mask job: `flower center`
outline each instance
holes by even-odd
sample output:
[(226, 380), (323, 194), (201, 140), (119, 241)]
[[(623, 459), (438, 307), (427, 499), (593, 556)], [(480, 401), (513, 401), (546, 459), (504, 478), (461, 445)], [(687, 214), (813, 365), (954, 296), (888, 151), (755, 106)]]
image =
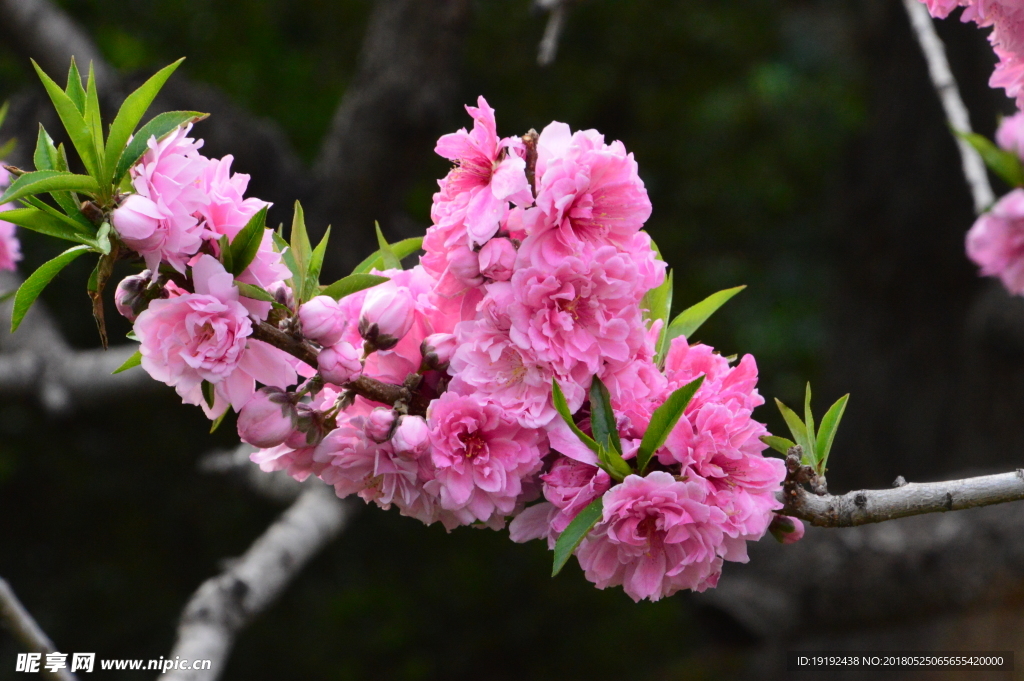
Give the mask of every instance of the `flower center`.
[(462, 432), (458, 436), (464, 447), (465, 455), (466, 459), (471, 459), (484, 451), (486, 447), (486, 443), (480, 433), (475, 432)]

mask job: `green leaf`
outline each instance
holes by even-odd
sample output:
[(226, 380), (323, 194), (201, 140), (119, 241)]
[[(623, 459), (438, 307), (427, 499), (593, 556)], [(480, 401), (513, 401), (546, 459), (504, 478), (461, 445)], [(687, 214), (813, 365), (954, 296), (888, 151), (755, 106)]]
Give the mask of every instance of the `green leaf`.
[(980, 155), (988, 168), (1013, 187), (1024, 186), (1024, 168), (1018, 156), (1014, 153), (999, 148), (984, 136), (976, 133), (967, 133), (954, 130), (955, 134), (973, 147)]
[(817, 435), (816, 448), (818, 456), (818, 472), (823, 474), (834, 438), (850, 395), (846, 394), (830, 407), (822, 419), (820, 428)]
[(785, 455), (787, 454), (789, 449), (797, 445), (795, 442), (783, 437), (770, 435), (768, 436), (762, 436), (760, 440), (773, 449)]
[(290, 236), (290, 250), (296, 266), (294, 273), (295, 294), (297, 298), (296, 303), (300, 304), (307, 301), (304, 295), (306, 290), (305, 281), (312, 255), (312, 248), (309, 240), (304, 218), (304, 212), (300, 203), (296, 200)]
[(375, 226), (376, 234), (379, 246), (379, 252), (383, 261), (384, 269), (402, 269), (400, 260), (397, 255), (384, 237), (379, 225), (376, 221)]
[(624, 459), (622, 455), (613, 448), (599, 444), (598, 454), (599, 466), (605, 470), (614, 480), (620, 482), (633, 473), (634, 471)]
[(84, 116), (86, 104), (86, 93), (82, 86), (81, 76), (74, 57), (72, 55), (65, 93), (74, 104), (79, 113)]
[[(115, 170), (132, 134), (166, 81), (184, 59), (184, 57), (157, 72), (125, 99), (110, 128), (104, 155), (106, 168), (109, 174)], [(111, 175), (105, 179), (109, 182), (116, 182), (121, 178)]]
[(276, 300), (272, 294), (257, 286), (244, 283), (237, 280), (233, 282), (238, 289), (241, 295), (245, 297), (266, 302), (270, 302), (275, 307), (282, 310), (287, 310), (287, 308)]
[(122, 365), (112, 372), (112, 374), (117, 374), (141, 365), (141, 360), (142, 356), (140, 351), (137, 350), (134, 354), (125, 361)]
[(9, 111), (9, 102), (5, 101), (0, 107), (0, 126), (2, 126), (4, 122)]
[(659, 319), (665, 320), (666, 327), (671, 309), (673, 287), (673, 278), (671, 270), (662, 285), (648, 291), (643, 297), (641, 304), (645, 321), (652, 322)]
[(0, 145), (0, 158), (9, 156), (14, 150), (16, 148), (17, 140), (16, 138), (10, 138), (7, 142)]
[(105, 221), (101, 225), (96, 234), (95, 238), (95, 242), (100, 252), (105, 255), (110, 255), (112, 246), (110, 239), (111, 227), (110, 223)]
[(552, 577), (557, 576), (584, 538), (603, 516), (603, 498), (599, 497), (583, 509), (569, 524), (559, 537), (555, 544)]
[(220, 416), (213, 421), (209, 433), (212, 434), (218, 429), (223, 421), (224, 421), (230, 410), (225, 410)]
[(212, 409), (215, 403), (216, 391), (215, 385), (209, 382), (210, 381), (203, 380), (201, 386), (204, 400), (208, 406)]
[[(97, 229), (83, 217), (77, 208), (71, 217), (48, 204), (36, 196), (20, 198), (20, 202), (37, 209), (64, 223), (82, 236), (81, 243), (93, 243), (92, 237)], [(71, 194), (67, 192), (63, 192), (70, 198)]]
[[(33, 59), (32, 63), (55, 107), (73, 145), (77, 151), (88, 173), (95, 177), (99, 175), (99, 160), (96, 153), (96, 146), (93, 139), (90, 128), (83, 116), (84, 106), (84, 90), (82, 96), (82, 104), (81, 108), (41, 69)], [(73, 83), (69, 81), (69, 91), (78, 97), (78, 92), (81, 88), (80, 79), (71, 79), (78, 83), (76, 90)]]
[(560, 416), (566, 423), (574, 434), (590, 449), (596, 454), (600, 455), (600, 447), (594, 440), (580, 430), (573, 420), (572, 415), (569, 411), (568, 405), (561, 389), (556, 380), (552, 379), (552, 389), (553, 403)]
[(278, 232), (274, 231), (272, 235), (274, 243), (281, 255), (284, 262), (292, 274), (293, 281), (301, 281), (301, 274), (295, 261), (289, 245)]
[(11, 333), (15, 332), (26, 314), (39, 295), (52, 279), (71, 262), (89, 250), (89, 246), (81, 245), (70, 248), (55, 258), (43, 264), (25, 280), (19, 288), (15, 297), (11, 323)]
[(319, 294), (339, 300), (353, 293), (372, 287), (390, 280), (388, 278), (376, 275), (366, 274), (353, 274), (339, 280), (324, 288)]
[(236, 275), (233, 264), (232, 251), (228, 237), (226, 234), (219, 237), (218, 244), (221, 257), (221, 261), (226, 271)]
[[(103, 179), (105, 184), (110, 184), (105, 179), (106, 171), (103, 153), (104, 145), (102, 125), (99, 104), (99, 99), (93, 65), (90, 61), (86, 95), (84, 118), (90, 130), (90, 133), (96, 153), (98, 170), (96, 174), (97, 179)], [(101, 192), (106, 188), (101, 185)]]
[(55, 191), (78, 191), (95, 195), (98, 191), (98, 185), (93, 177), (86, 175), (80, 175), (54, 170), (46, 170), (26, 173), (15, 180), (0, 197), (0, 205), (28, 196)]
[(159, 141), (182, 125), (191, 122), (197, 122), (206, 118), (208, 114), (192, 111), (172, 111), (157, 115), (140, 128), (121, 155), (111, 180), (112, 184), (117, 185), (132, 166), (139, 161), (148, 148), (148, 141), (155, 136)]
[(640, 475), (644, 475), (648, 465), (654, 453), (662, 446), (684, 412), (696, 392), (703, 383), (705, 376), (701, 375), (696, 379), (677, 389), (668, 397), (664, 403), (655, 410), (637, 452), (637, 467)]
[(36, 146), (34, 151), (33, 160), (36, 170), (59, 170), (57, 164), (56, 149), (51, 138), (46, 131), (44, 127), (40, 123)]
[[(390, 245), (392, 251), (399, 260), (404, 259), (416, 251), (422, 248), (423, 237), (416, 237), (403, 240)], [(363, 274), (371, 272), (374, 269), (381, 270), (385, 269), (383, 255), (379, 249), (365, 259), (353, 270), (353, 274)]]
[(595, 375), (592, 380), (592, 384), (589, 394), (591, 409), (591, 426), (595, 441), (600, 445), (609, 449), (613, 449), (621, 455), (622, 449), (615, 416), (610, 401), (609, 392), (601, 380)]
[(813, 415), (811, 408), (811, 387), (809, 382), (807, 382), (805, 392), (805, 416), (804, 420), (808, 443), (812, 446), (812, 450), (808, 453), (816, 465), (818, 458), (816, 447), (815, 430), (815, 425)]
[(814, 448), (808, 437), (805, 424), (795, 412), (776, 398), (775, 401), (783, 417), (793, 436), (794, 440), (803, 450), (803, 456), (802, 463), (809, 466), (813, 461), (813, 454)]
[(21, 208), (0, 213), (0, 219), (52, 237), (82, 243), (92, 242), (89, 238), (73, 228), (64, 221), (36, 208)]
[(237, 276), (243, 272), (253, 261), (263, 240), (268, 206), (264, 206), (261, 210), (254, 215), (231, 242), (230, 247), (233, 265), (232, 273)]
[(304, 299), (310, 299), (318, 293), (320, 289), (319, 279), (330, 233), (331, 227), (328, 226), (323, 237), (318, 245), (312, 253), (310, 262), (305, 277), (305, 282), (303, 295)]
[(717, 292), (683, 311), (673, 320), (668, 329), (667, 340), (668, 344), (676, 337), (683, 336), (690, 338), (695, 331), (715, 312), (735, 295), (747, 287), (743, 285)]

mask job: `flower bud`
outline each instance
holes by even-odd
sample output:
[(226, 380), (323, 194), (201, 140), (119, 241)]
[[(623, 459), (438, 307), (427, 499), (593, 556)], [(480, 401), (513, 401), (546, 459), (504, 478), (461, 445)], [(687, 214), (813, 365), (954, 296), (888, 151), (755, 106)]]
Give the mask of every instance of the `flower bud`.
[(239, 436), (242, 441), (260, 448), (270, 448), (282, 444), (294, 431), (297, 414), (291, 396), (278, 388), (264, 387), (257, 391), (240, 410), (237, 426)]
[(145, 291), (148, 285), (151, 274), (149, 270), (145, 270), (141, 273), (124, 278), (118, 285), (115, 292), (115, 305), (119, 313), (130, 321), (134, 322), (136, 318), (148, 305), (148, 301), (145, 296)]
[(385, 442), (391, 437), (396, 415), (394, 411), (385, 407), (377, 407), (372, 410), (370, 414), (366, 417), (365, 430), (368, 437), (376, 442), (381, 443)]
[(423, 359), (422, 366), (423, 370), (432, 370), (445, 371), (456, 348), (456, 339), (453, 334), (445, 333), (436, 333), (426, 337), (421, 344), (420, 351)]
[(319, 371), (324, 380), (335, 385), (342, 385), (358, 378), (362, 371), (361, 354), (353, 345), (345, 341), (340, 341), (321, 351), (317, 359)]
[(299, 318), (304, 336), (317, 342), (326, 347), (333, 345), (339, 341), (345, 327), (345, 320), (339, 308), (338, 302), (329, 296), (316, 296), (301, 306), (299, 310)]
[(801, 520), (792, 517), (780, 515), (776, 515), (772, 520), (768, 528), (770, 532), (776, 540), (783, 544), (792, 544), (799, 540), (803, 537), (805, 529)]
[(285, 439), (285, 444), (294, 449), (299, 449), (307, 447), (314, 447), (321, 442), (326, 432), (323, 414), (306, 404), (297, 404), (296, 409), (296, 423), (295, 430)]
[(158, 230), (162, 216), (154, 202), (149, 199), (138, 194), (130, 194), (112, 214), (111, 220), (115, 229), (130, 248), (137, 251), (148, 250), (156, 248), (164, 237)]
[(460, 282), (468, 286), (478, 286), (484, 282), (480, 272), (480, 264), (478, 254), (467, 246), (460, 246), (449, 252), (448, 259), (450, 271)]
[(367, 293), (362, 306), (359, 323), (359, 331), (361, 336), (376, 349), (385, 350), (392, 348), (408, 333), (414, 321), (414, 302), (409, 290), (392, 285), (383, 284), (370, 289)]
[(391, 441), (396, 453), (409, 453), (419, 456), (428, 450), (430, 442), (430, 432), (425, 420), (419, 416), (402, 415), (400, 418)]
[(508, 238), (493, 238), (482, 247), (479, 253), (479, 268), (482, 275), (494, 281), (508, 281), (511, 277), (517, 253), (516, 248)]

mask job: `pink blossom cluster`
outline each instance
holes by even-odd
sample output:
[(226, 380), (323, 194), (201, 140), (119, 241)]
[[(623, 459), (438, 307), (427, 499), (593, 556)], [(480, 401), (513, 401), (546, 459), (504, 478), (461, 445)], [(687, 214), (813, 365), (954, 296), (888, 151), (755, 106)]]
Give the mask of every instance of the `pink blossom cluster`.
[[(0, 219), (0, 270), (15, 271), (16, 263), (21, 260), (20, 243), (15, 234), (15, 225)], [(10, 173), (3, 167), (4, 163), (0, 160), (0, 193), (10, 184)], [(17, 208), (12, 204), (0, 205), (0, 211)]]
[[(562, 122), (520, 138), (499, 138), (493, 111), (482, 97), (468, 110), (475, 126), (441, 137), (435, 151), (455, 164), (436, 192), (419, 265), (373, 271), (387, 281), (337, 299), (322, 294), (305, 301), (281, 282), (290, 276), (268, 236), (262, 254), (239, 279), (273, 292), (280, 305), (268, 318), (268, 304), (243, 297), (217, 257), (220, 235), (233, 236), (264, 203), (242, 197), (246, 180), (229, 172), (230, 161), (205, 160), (184, 130), (151, 145), (131, 175), (136, 191), (114, 212), (115, 226), (126, 244), (140, 252), (152, 271), (124, 281), (118, 292), (119, 309), (135, 320), (144, 369), (214, 417), (234, 406), (240, 438), (258, 448), (251, 458), (265, 471), (283, 470), (300, 480), (316, 475), (343, 497), (352, 495), (429, 523), (501, 528), (509, 521), (513, 540), (544, 538), (553, 545), (581, 510), (598, 498), (605, 500), (602, 517), (576, 552), (587, 577), (601, 588), (620, 584), (636, 600), (715, 586), (724, 561), (746, 561), (745, 543), (764, 535), (780, 505), (774, 498), (785, 473), (780, 460), (763, 458), (765, 428), (751, 414), (759, 404), (756, 362), (748, 355), (734, 366), (710, 348), (675, 338), (664, 359), (655, 356), (664, 321), (647, 322), (643, 296), (665, 282), (665, 267), (642, 228), (652, 209), (632, 153), (593, 130), (573, 132)], [(596, 376), (607, 386), (627, 461), (633, 461), (654, 412), (676, 389), (700, 376), (705, 380), (645, 474), (610, 476), (554, 409), (552, 383), (560, 385), (579, 429), (590, 430), (588, 392)], [(251, 336), (257, 323), (271, 324), (316, 355), (316, 369)]]
[(931, 16), (944, 19), (957, 7), (965, 7), (960, 19), (965, 22), (973, 21), (980, 27), (993, 27), (989, 39), (999, 60), (990, 79), (990, 87), (1004, 87), (1008, 96), (1016, 99), (1018, 108), (1024, 108), (1024, 4), (1017, 0), (920, 0), (926, 4)]

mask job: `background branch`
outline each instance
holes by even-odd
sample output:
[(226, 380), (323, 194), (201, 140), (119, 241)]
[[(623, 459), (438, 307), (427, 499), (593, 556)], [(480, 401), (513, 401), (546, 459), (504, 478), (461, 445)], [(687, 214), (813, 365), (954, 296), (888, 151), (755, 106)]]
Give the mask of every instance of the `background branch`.
[[(31, 651), (44, 654), (57, 652), (53, 643), (22, 604), (6, 580), (0, 577), (0, 620), (18, 641)], [(40, 668), (44, 676), (62, 681), (77, 681), (76, 676), (70, 672), (66, 668), (51, 672), (45, 669), (41, 663)]]

